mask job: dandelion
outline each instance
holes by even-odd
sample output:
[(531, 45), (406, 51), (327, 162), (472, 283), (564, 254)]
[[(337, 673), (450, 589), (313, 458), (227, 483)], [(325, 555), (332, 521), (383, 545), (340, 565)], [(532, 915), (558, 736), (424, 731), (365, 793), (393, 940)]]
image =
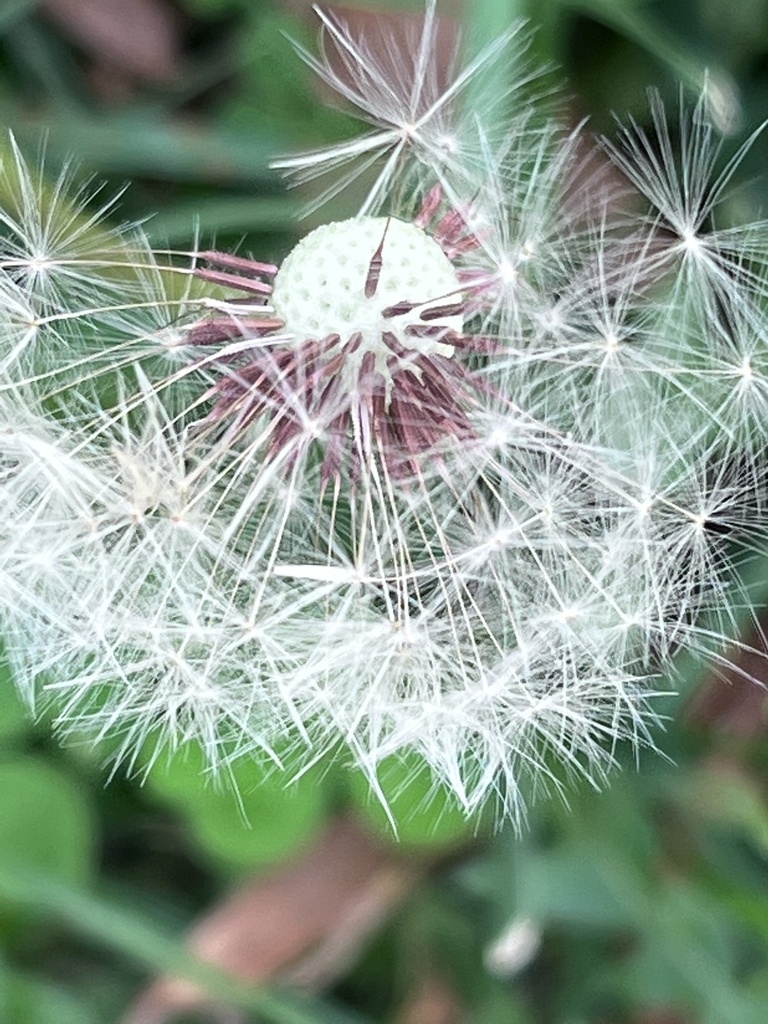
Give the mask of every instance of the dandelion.
[[(0, 361), (3, 581), (0, 609), (8, 655), (27, 698), (51, 701), (61, 730), (110, 740), (117, 759), (147, 764), (164, 744), (201, 743), (212, 766), (259, 751), (311, 761), (333, 748), (362, 766), (375, 786), (381, 762), (417, 753), (470, 813), (494, 796), (519, 825), (529, 799), (580, 774), (599, 785), (615, 761), (617, 743), (653, 744), (656, 700), (676, 653), (684, 649), (724, 665), (743, 595), (735, 578), (735, 558), (764, 544), (766, 356), (759, 228), (710, 233), (707, 220), (735, 165), (706, 187), (718, 146), (698, 107), (678, 173), (663, 128), (655, 145), (631, 127), (615, 163), (654, 205), (631, 225), (613, 194), (575, 171), (586, 133), (502, 118), (502, 108), (462, 110), (467, 84), (492, 53), (440, 84), (432, 63), (437, 22), (429, 4), (422, 33), (393, 80), (337, 16), (321, 15), (346, 70), (307, 58), (378, 126), (371, 137), (289, 162), (308, 174), (362, 156), (376, 171), (375, 184), (355, 216), (315, 228), (278, 264), (223, 252), (153, 253), (136, 229), (113, 231), (85, 245), (76, 226), (44, 282), (32, 271), (39, 247), (22, 248), (17, 227), (0, 261)], [(33, 196), (40, 188), (16, 152), (15, 176)], [(450, 128), (462, 145), (442, 145)]]

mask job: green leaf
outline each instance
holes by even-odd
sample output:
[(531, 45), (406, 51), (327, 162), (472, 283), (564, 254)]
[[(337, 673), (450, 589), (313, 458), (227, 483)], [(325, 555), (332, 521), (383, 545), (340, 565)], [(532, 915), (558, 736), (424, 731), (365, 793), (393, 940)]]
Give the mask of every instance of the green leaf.
[(694, 52), (688, 40), (681, 37), (677, 39), (670, 30), (659, 25), (641, 9), (647, 0), (626, 0), (622, 3), (615, 0), (562, 0), (564, 6), (581, 12), (612, 29), (646, 51), (677, 79), (697, 94), (706, 93), (711, 113), (721, 130), (731, 132), (739, 126), (742, 115), (737, 84), (728, 71), (715, 61)]
[(322, 786), (322, 769), (318, 767), (305, 773), (294, 782), (274, 765), (256, 757), (239, 757), (215, 780), (206, 769), (206, 760), (199, 745), (190, 743), (166, 762), (161, 760), (154, 765), (148, 776), (148, 784), (155, 794), (181, 812), (196, 841), (207, 854), (230, 868), (248, 868), (263, 867), (284, 860), (309, 840), (322, 826), (328, 811), (328, 790)]
[(10, 668), (2, 659), (2, 654), (0, 650), (0, 746), (7, 745), (13, 740), (31, 729), (31, 721), (30, 712), (21, 699), (16, 689)]
[(622, 990), (633, 996), (639, 1004), (689, 1006), (704, 1024), (756, 1024), (754, 1000), (745, 993), (739, 974), (739, 951), (735, 933), (735, 920), (728, 910), (701, 885), (679, 878), (671, 878), (659, 890), (649, 909), (651, 913), (640, 943), (628, 963), (620, 982)]
[(191, 12), (196, 15), (204, 17), (215, 17), (224, 15), (242, 6), (241, 0), (184, 0), (184, 7)]
[(646, 810), (631, 776), (618, 776), (605, 792), (597, 792), (586, 785), (574, 791), (571, 804), (567, 808), (556, 804), (547, 809), (550, 828), (556, 829), (556, 840), (543, 848), (534, 841), (528, 841), (510, 849), (519, 897), (516, 913), (544, 924), (582, 928), (626, 929), (643, 926), (647, 920), (654, 890), (655, 847)]
[(670, 787), (687, 814), (699, 817), (710, 823), (732, 830), (736, 829), (747, 835), (764, 856), (768, 856), (768, 805), (758, 784), (735, 766), (712, 766), (701, 766), (694, 772), (682, 773), (670, 782)]
[(525, 1005), (521, 997), (513, 991), (501, 991), (496, 989), (487, 998), (481, 999), (478, 1005), (473, 1008), (472, 1024), (498, 1024), (502, 1021), (506, 1024), (534, 1024), (534, 1018)]
[(254, 129), (248, 133), (230, 131), (161, 119), (154, 111), (135, 108), (131, 111), (102, 118), (68, 113), (52, 121), (33, 119), (26, 110), (6, 106), (2, 113), (5, 122), (18, 126), (18, 135), (32, 150), (44, 131), (48, 150), (64, 161), (74, 156), (87, 168), (133, 176), (141, 175), (181, 181), (202, 181), (219, 185), (230, 184), (277, 183), (277, 177), (269, 168), (269, 162), (287, 146), (272, 133), (267, 137)]
[(40, 760), (26, 757), (0, 764), (0, 866), (19, 865), (39, 871), (48, 877), (63, 880), (75, 885), (85, 885), (91, 873), (93, 853), (94, 831), (91, 808), (81, 789), (63, 772)]
[(546, 924), (568, 925), (578, 928), (625, 928), (634, 924), (646, 896), (627, 867), (596, 844), (572, 843), (565, 850), (542, 852), (528, 857), (518, 865), (519, 875), (520, 913)]
[(230, 233), (286, 231), (295, 231), (299, 213), (299, 201), (291, 196), (263, 196), (232, 195), (208, 197), (203, 202), (176, 204), (172, 207), (152, 216), (144, 226), (151, 240), (165, 242), (187, 242), (196, 228), (204, 238)]
[(100, 946), (123, 954), (153, 973), (162, 972), (185, 978), (199, 985), (217, 1000), (259, 1014), (259, 1022), (265, 1024), (367, 1024), (365, 1019), (338, 1006), (292, 995), (265, 991), (250, 986), (199, 960), (178, 941), (136, 913), (106, 900), (83, 892), (19, 865), (7, 865), (0, 861), (0, 899), (13, 903), (27, 911), (52, 915), (76, 934), (94, 941)]
[(33, 1024), (98, 1024), (98, 1018), (92, 1010), (78, 998), (65, 988), (47, 983), (28, 975), (8, 971), (0, 976), (0, 1020), (11, 1022), (29, 1022)]
[(0, 34), (9, 27), (21, 20), (35, 9), (37, 5), (37, 0), (5, 0), (2, 10), (0, 10)]
[[(78, 86), (79, 71), (74, 56), (67, 46), (52, 28), (39, 20), (31, 18), (26, 20), (14, 19), (6, 32), (8, 48), (13, 52), (15, 60), (38, 89), (42, 89), (48, 101), (56, 111), (50, 123), (55, 123), (56, 116), (74, 115), (83, 105)], [(6, 123), (24, 123), (23, 119)]]

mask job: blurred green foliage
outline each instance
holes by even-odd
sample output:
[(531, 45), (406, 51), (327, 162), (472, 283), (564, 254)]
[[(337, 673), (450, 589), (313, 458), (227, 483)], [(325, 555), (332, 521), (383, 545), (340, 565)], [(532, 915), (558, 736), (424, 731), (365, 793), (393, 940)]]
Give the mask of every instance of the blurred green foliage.
[(167, 761), (154, 765), (148, 776), (148, 789), (165, 805), (184, 817), (192, 839), (214, 863), (228, 870), (253, 870), (278, 863), (317, 835), (331, 811), (332, 787), (323, 779), (323, 766), (315, 766), (295, 781), (287, 782), (284, 773), (277, 766), (256, 757), (235, 759), (222, 776), (214, 781), (206, 777), (206, 759), (199, 745), (189, 744)]
[[(283, 862), (318, 836), (331, 815), (345, 809), (387, 842), (393, 842), (392, 823), (361, 778), (337, 764), (320, 763), (293, 784), (259, 760), (232, 764), (239, 798), (226, 778), (206, 780), (193, 747), (139, 768), (136, 780), (109, 774), (97, 751), (58, 748), (45, 721), (33, 727), (5, 677), (0, 678), (0, 1021), (18, 1024), (113, 1024), (145, 977), (157, 969), (183, 974), (238, 1005), (250, 1022), (395, 1021), (401, 1001), (427, 970), (447, 980), (472, 1024), (644, 1024), (656, 1011), (681, 1024), (766, 1024), (768, 1009), (768, 751), (762, 727), (748, 736), (692, 722), (683, 700), (669, 701), (671, 720), (661, 744), (676, 763), (649, 753), (617, 775), (611, 790), (599, 794), (583, 785), (535, 809), (524, 839), (469, 822), (414, 764), (392, 763), (380, 774), (406, 851), (452, 854), (383, 929), (333, 992), (308, 1002), (268, 995), (230, 982), (185, 954), (180, 937), (189, 922), (243, 874)], [(114, 189), (131, 180), (116, 216), (144, 219), (155, 242), (185, 248), (195, 233), (274, 259), (290, 247), (307, 194), (286, 191), (269, 165), (274, 156), (349, 136), (356, 124), (347, 113), (328, 109), (285, 35), (312, 46), (312, 22), (293, 6), (247, 0), (155, 0), (173, 10), (179, 66), (169, 78), (133, 75), (52, 14), (55, 4), (7, 0), (0, 8), (0, 117), (31, 153), (43, 145), (52, 171), (71, 158)], [(643, 118), (649, 84), (675, 103), (680, 82), (690, 91), (714, 85), (723, 127), (737, 139), (761, 123), (768, 98), (768, 2), (751, 0), (474, 0), (465, 4), (466, 39), (476, 48), (521, 16), (539, 26), (531, 46), (536, 59), (563, 67), (575, 117), (588, 113), (600, 129), (610, 125), (612, 111)], [(487, 952), (514, 921), (528, 921), (541, 941), (528, 958), (489, 970)], [(760, 210), (767, 142), (758, 140), (744, 163), (740, 208)], [(707, 667), (682, 666), (685, 694), (696, 692)], [(753, 567), (755, 591), (765, 592), (763, 564)], [(354, 194), (335, 201), (354, 209)], [(392, 7), (419, 10), (403, 0)]]

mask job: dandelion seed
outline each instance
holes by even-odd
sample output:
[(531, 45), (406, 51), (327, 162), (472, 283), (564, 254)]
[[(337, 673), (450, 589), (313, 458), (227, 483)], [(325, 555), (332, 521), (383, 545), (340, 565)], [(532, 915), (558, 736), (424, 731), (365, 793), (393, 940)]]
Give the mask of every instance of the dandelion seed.
[[(654, 273), (672, 268), (680, 276), (680, 288), (693, 303), (708, 305), (713, 293), (722, 294), (730, 307), (742, 299), (741, 284), (746, 285), (747, 294), (752, 290), (751, 271), (745, 263), (750, 253), (765, 255), (761, 244), (766, 229), (760, 223), (722, 230), (715, 222), (715, 217), (726, 196), (739, 164), (765, 126), (757, 128), (720, 170), (718, 166), (723, 142), (706, 113), (706, 92), (691, 112), (687, 111), (681, 97), (679, 119), (680, 153), (675, 155), (666, 111), (658, 95), (650, 93), (653, 130), (650, 134), (633, 122), (620, 131), (620, 144), (608, 143), (606, 148), (614, 161), (643, 196), (647, 197), (659, 235), (670, 231), (673, 241), (662, 245), (649, 257)], [(669, 307), (675, 307), (676, 301), (672, 296)]]
[[(118, 196), (95, 204), (100, 188), (75, 187), (71, 167), (65, 167), (53, 181), (48, 180), (44, 167), (43, 153), (35, 170), (29, 168), (21, 153), (14, 137), (9, 135), (10, 158), (0, 168), (5, 193), (10, 199), (5, 209), (0, 210), (0, 223), (4, 237), (4, 250), (0, 269), (26, 293), (34, 293), (54, 305), (66, 295), (92, 295), (92, 277), (85, 268), (106, 267), (114, 261), (114, 242), (120, 238), (121, 231), (104, 227), (104, 219), (115, 207)], [(106, 286), (109, 279), (105, 276), (102, 283)]]
[[(436, 0), (428, 0), (420, 34), (409, 33), (399, 40), (385, 39), (375, 48), (367, 38), (355, 38), (346, 22), (339, 15), (314, 7), (325, 31), (321, 60), (299, 46), (301, 57), (328, 85), (353, 105), (377, 130), (357, 139), (329, 148), (276, 161), (275, 166), (293, 174), (298, 181), (308, 181), (320, 173), (337, 172), (351, 161), (352, 170), (337, 175), (321, 201), (343, 192), (360, 174), (384, 160), (360, 208), (361, 215), (377, 211), (386, 199), (393, 181), (401, 178), (411, 161), (427, 166), (447, 188), (453, 175), (463, 178), (475, 171), (479, 147), (472, 142), (475, 111), (460, 108), (470, 84), (487, 65), (504, 57), (517, 66), (513, 89), (520, 93), (540, 72), (532, 72), (525, 64), (524, 53), (528, 43), (519, 24), (502, 35), (460, 70), (457, 65), (458, 39), (442, 65), (436, 64), (439, 24), (436, 15)], [(484, 98), (485, 114), (505, 108), (505, 118), (515, 107), (515, 97), (495, 89)], [(522, 135), (527, 116), (518, 117), (516, 128)]]

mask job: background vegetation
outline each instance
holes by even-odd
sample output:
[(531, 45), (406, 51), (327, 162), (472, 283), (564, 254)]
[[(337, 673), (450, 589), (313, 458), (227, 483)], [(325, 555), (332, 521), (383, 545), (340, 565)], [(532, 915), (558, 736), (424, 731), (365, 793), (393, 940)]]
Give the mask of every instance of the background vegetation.
[[(121, 1020), (157, 971), (192, 978), (237, 1016), (219, 1017), (191, 1001), (178, 1020), (361, 1024), (764, 1024), (768, 1016), (768, 754), (760, 689), (681, 664), (681, 697), (669, 699), (669, 727), (659, 741), (669, 760), (650, 753), (626, 765), (607, 793), (576, 787), (569, 800), (537, 806), (523, 840), (482, 820), (467, 824), (439, 791), (425, 807), (430, 780), (394, 765), (381, 783), (393, 796), (400, 843), (358, 777), (328, 760), (291, 787), (257, 762), (235, 768), (240, 798), (202, 778), (193, 751), (129, 778), (102, 765), (102, 753), (85, 747), (59, 748), (46, 721), (31, 726), (7, 678), (0, 680), (0, 1021), (30, 1024), (111, 1024)], [(308, 195), (286, 190), (268, 164), (277, 155), (339, 139), (356, 128), (348, 114), (321, 105), (322, 94), (284, 34), (312, 46), (315, 28), (311, 13), (299, 0), (6, 0), (0, 7), (0, 117), (30, 155), (42, 148), (52, 174), (72, 157), (112, 191), (131, 181), (116, 216), (144, 220), (156, 244), (187, 249), (197, 228), (205, 241), (278, 258), (308, 226), (298, 220)], [(760, 0), (504, 0), (457, 0), (447, 11), (462, 22), (468, 45), (478, 47), (520, 16), (539, 26), (533, 45), (536, 58), (562, 68), (575, 120), (587, 113), (599, 129), (609, 129), (613, 112), (646, 117), (646, 86), (653, 85), (674, 103), (681, 87), (694, 97), (706, 82), (720, 126), (735, 145), (760, 124), (768, 107), (768, 2)], [(346, 853), (366, 878), (397, 877), (342, 957), (333, 942), (344, 930), (330, 910), (313, 938), (297, 937), (284, 959), (305, 960), (310, 946), (326, 951), (330, 967), (313, 973), (313, 995), (291, 995), (232, 981), (185, 950), (184, 936), (192, 923), (219, 907), (221, 935), (231, 934), (235, 912), (225, 895), (247, 882), (239, 907), (256, 898), (251, 931), (267, 929), (266, 946), (281, 942), (288, 898), (255, 884), (296, 856), (308, 858), (290, 882), (317, 908), (327, 897), (301, 887), (317, 868), (316, 854), (331, 822), (342, 820), (378, 843), (362, 856), (348, 837), (339, 839), (341, 883)], [(748, 155), (729, 212), (758, 214), (765, 199), (768, 138), (760, 138)], [(757, 556), (748, 570), (757, 600), (768, 590), (766, 563)], [(258, 950), (242, 973), (268, 980), (276, 971), (260, 962)], [(354, 196), (341, 196), (323, 219), (354, 209)], [(419, 3), (392, 0), (391, 9), (419, 10)]]

